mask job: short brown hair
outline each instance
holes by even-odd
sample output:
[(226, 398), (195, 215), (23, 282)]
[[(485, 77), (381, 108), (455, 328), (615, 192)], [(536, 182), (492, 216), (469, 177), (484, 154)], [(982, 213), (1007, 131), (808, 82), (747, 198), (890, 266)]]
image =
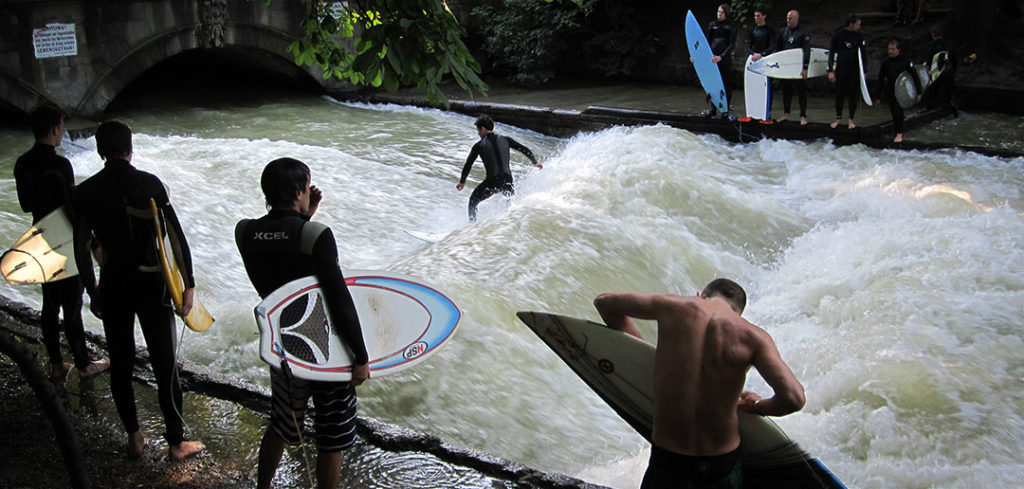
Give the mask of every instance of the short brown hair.
[(702, 295), (708, 298), (716, 297), (721, 297), (729, 303), (732, 308), (737, 314), (741, 314), (745, 308), (747, 298), (744, 289), (738, 284), (730, 279), (722, 278), (718, 278), (708, 283), (702, 292)]

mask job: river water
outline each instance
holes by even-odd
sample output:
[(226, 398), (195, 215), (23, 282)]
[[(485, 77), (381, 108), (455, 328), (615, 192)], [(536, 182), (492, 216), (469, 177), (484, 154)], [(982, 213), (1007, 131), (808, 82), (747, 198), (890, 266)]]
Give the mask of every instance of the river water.
[[(368, 383), (360, 389), (360, 413), (543, 470), (560, 472), (616, 488), (635, 488), (646, 465), (647, 445), (514, 317), (517, 310), (540, 310), (597, 319), (590, 302), (600, 292), (614, 290), (692, 294), (715, 276), (730, 276), (746, 286), (750, 297), (746, 317), (767, 329), (807, 390), (807, 407), (777, 423), (853, 488), (1010, 487), (1024, 478), (1024, 216), (1024, 162), (951, 151), (916, 153), (782, 141), (738, 145), (664, 126), (617, 128), (561, 140), (501, 124), (497, 129), (532, 148), (546, 163), (541, 171), (514, 155), (518, 194), (510, 200), (493, 198), (483, 204), (479, 222), (467, 224), (465, 202), (483, 172), (478, 163), (464, 192), (454, 189), (474, 135), (473, 118), (433, 110), (348, 104), (310, 95), (247, 95), (215, 101), (144, 99), (116, 111), (136, 130), (134, 164), (164, 179), (192, 247), (200, 296), (219, 321), (206, 334), (186, 333), (181, 351), (189, 360), (265, 385), (266, 368), (259, 359), (252, 308), (259, 300), (247, 279), (232, 239), (235, 221), (265, 212), (258, 182), (261, 168), (274, 157), (291, 156), (307, 162), (325, 196), (316, 219), (334, 228), (343, 269), (384, 269), (421, 277), (448, 293), (465, 313), (457, 335), (437, 356), (418, 368)], [(28, 131), (7, 128), (0, 132), (0, 242), (10, 243), (31, 224), (18, 208), (12, 172), (13, 160), (32, 143)], [(80, 181), (102, 168), (92, 138), (63, 145)], [(0, 293), (38, 307), (38, 288), (4, 285)], [(449, 233), (437, 243), (421, 242), (404, 231)], [(752, 373), (747, 387), (768, 395), (764, 381)], [(99, 322), (87, 314), (87, 328), (99, 333)], [(653, 339), (653, 324), (640, 326)]]

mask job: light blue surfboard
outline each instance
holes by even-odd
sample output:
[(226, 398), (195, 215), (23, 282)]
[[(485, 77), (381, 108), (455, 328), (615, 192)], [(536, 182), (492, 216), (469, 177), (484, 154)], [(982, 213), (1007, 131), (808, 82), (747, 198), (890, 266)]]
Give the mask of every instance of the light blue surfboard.
[(712, 62), (713, 53), (700, 25), (690, 10), (686, 12), (685, 31), (688, 50), (693, 61), (697, 75), (705, 91), (711, 98), (712, 103), (720, 113), (728, 113), (728, 103), (722, 78), (716, 63)]

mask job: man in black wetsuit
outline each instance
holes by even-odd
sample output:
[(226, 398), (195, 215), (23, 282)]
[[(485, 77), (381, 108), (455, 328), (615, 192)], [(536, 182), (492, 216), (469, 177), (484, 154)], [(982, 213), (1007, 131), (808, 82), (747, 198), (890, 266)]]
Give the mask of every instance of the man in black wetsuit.
[[(732, 90), (733, 86), (732, 73), (732, 58), (736, 43), (737, 35), (737, 30), (734, 22), (728, 18), (729, 10), (729, 4), (719, 4), (716, 14), (716, 20), (709, 23), (706, 33), (709, 45), (713, 55), (712, 60), (716, 64), (723, 82), (727, 105), (725, 114), (720, 114), (724, 117), (728, 115), (728, 111), (732, 104)], [(704, 115), (711, 117), (718, 115), (716, 109), (713, 105)], [(711, 98), (709, 94), (706, 101), (710, 102)]]
[(310, 396), (314, 401), (316, 442), (318, 448), (317, 467), (318, 489), (337, 488), (343, 460), (342, 451), (354, 444), (357, 399), (355, 388), (369, 378), (368, 356), (355, 306), (339, 266), (335, 239), (330, 227), (310, 220), (322, 198), (321, 190), (310, 184), (310, 173), (306, 164), (291, 158), (280, 158), (269, 163), (262, 172), (261, 183), (269, 213), (261, 218), (241, 220), (236, 226), (235, 239), (249, 278), (260, 296), (265, 297), (286, 283), (307, 276), (315, 276), (321, 285), (334, 328), (352, 352), (355, 364), (350, 382), (310, 381), (293, 377), (288, 369), (271, 367), (272, 401), (271, 420), (260, 445), (257, 489), (269, 488), (286, 446), (300, 443), (304, 415)]
[(849, 109), (848, 128), (852, 130), (856, 128), (854, 120), (860, 95), (860, 81), (861, 71), (858, 55), (865, 44), (864, 35), (860, 32), (861, 20), (857, 14), (852, 14), (847, 17), (844, 29), (837, 32), (831, 39), (828, 61), (828, 78), (836, 87), (835, 105), (836, 111), (836, 120), (829, 126), (833, 128), (838, 127), (842, 117), (844, 98), (849, 102)]
[(777, 45), (777, 36), (773, 28), (766, 23), (766, 14), (763, 9), (755, 9), (753, 13), (754, 25), (749, 33), (747, 41), (748, 54), (756, 61), (775, 52)]
[[(932, 26), (929, 31), (932, 40), (928, 47), (929, 56), (928, 63), (937, 62), (939, 66), (944, 68), (940, 76), (929, 85), (926, 106), (929, 109), (949, 107), (953, 112), (954, 116), (958, 115), (957, 107), (953, 99), (955, 74), (957, 67), (957, 59), (952, 44), (943, 37), (943, 28), (941, 22)], [(939, 54), (945, 52), (945, 57)]]
[[(103, 251), (98, 286), (91, 266), (79, 266), (83, 284), (90, 297), (92, 312), (102, 320), (110, 357), (110, 388), (119, 415), (129, 437), (129, 455), (141, 456), (146, 445), (146, 439), (139, 425), (132, 382), (135, 353), (134, 323), (138, 316), (156, 380), (160, 408), (164, 419), (170, 458), (177, 460), (198, 453), (205, 448), (202, 443), (184, 440), (182, 393), (176, 370), (176, 338), (174, 312), (183, 317), (192, 309), (194, 285), (189, 247), (162, 182), (154, 175), (137, 169), (131, 163), (133, 152), (131, 128), (118, 120), (100, 124), (95, 135), (98, 154), (106, 161), (103, 169), (79, 185), (75, 197), (75, 208), (78, 219), (75, 245), (77, 263), (90, 264), (90, 252), (86, 243), (93, 232)], [(172, 309), (169, 293), (161, 272), (155, 227), (150, 200), (155, 200), (164, 217), (173, 246), (181, 250), (179, 263), (184, 279), (183, 305), (176, 311)]]
[[(74, 222), (73, 204), (74, 178), (72, 166), (68, 159), (56, 154), (56, 147), (61, 144), (64, 134), (64, 114), (57, 108), (50, 106), (39, 106), (30, 115), (30, 121), (35, 139), (34, 147), (16, 160), (14, 173), (19, 201), (23, 211), (32, 213), (34, 225), (57, 208), (63, 208), (70, 221)], [(59, 314), (63, 310), (63, 326), (74, 361), (81, 377), (86, 378), (106, 370), (109, 365), (109, 360), (92, 361), (87, 348), (81, 313), (83, 287), (77, 276), (42, 284), (42, 304), (40, 320), (44, 343), (51, 364), (50, 376), (62, 380), (73, 365), (64, 361), (61, 349)]]
[(878, 76), (878, 100), (884, 100), (889, 105), (894, 126), (894, 143), (903, 142), (904, 114), (903, 109), (895, 97), (895, 84), (898, 77), (905, 71), (909, 72), (914, 85), (917, 91), (916, 102), (920, 102), (922, 97), (921, 90), (921, 84), (917, 77), (916, 71), (912, 69), (912, 63), (901, 55), (901, 44), (899, 40), (893, 38), (888, 45), (887, 51), (889, 57), (882, 63)]
[(803, 50), (803, 67), (800, 79), (792, 80), (779, 80), (783, 95), (783, 103), (784, 115), (778, 120), (785, 121), (789, 119), (793, 92), (795, 87), (797, 93), (800, 112), (800, 125), (808, 124), (806, 111), (807, 107), (807, 97), (805, 84), (810, 60), (811, 40), (810, 34), (799, 25), (799, 11), (792, 10), (787, 13), (786, 20), (786, 26), (780, 33), (779, 50), (799, 49)]
[(510, 168), (510, 148), (518, 151), (523, 154), (538, 168), (543, 168), (542, 164), (538, 162), (532, 151), (510, 137), (494, 134), (494, 121), (488, 116), (479, 116), (475, 123), (476, 130), (481, 139), (473, 146), (462, 171), (461, 178), (456, 188), (459, 192), (464, 188), (465, 182), (478, 155), (483, 161), (486, 172), (486, 178), (475, 188), (470, 197), (468, 211), (470, 221), (475, 221), (479, 203), (499, 192), (508, 197), (514, 194), (513, 177)]

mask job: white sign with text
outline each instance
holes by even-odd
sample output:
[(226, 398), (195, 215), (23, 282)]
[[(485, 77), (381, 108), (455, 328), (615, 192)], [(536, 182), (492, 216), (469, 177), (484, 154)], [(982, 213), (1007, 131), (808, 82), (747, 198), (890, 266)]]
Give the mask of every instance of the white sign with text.
[(33, 43), (36, 58), (38, 59), (77, 55), (77, 50), (76, 27), (74, 23), (66, 24), (54, 24), (47, 24), (45, 28), (33, 29)]

